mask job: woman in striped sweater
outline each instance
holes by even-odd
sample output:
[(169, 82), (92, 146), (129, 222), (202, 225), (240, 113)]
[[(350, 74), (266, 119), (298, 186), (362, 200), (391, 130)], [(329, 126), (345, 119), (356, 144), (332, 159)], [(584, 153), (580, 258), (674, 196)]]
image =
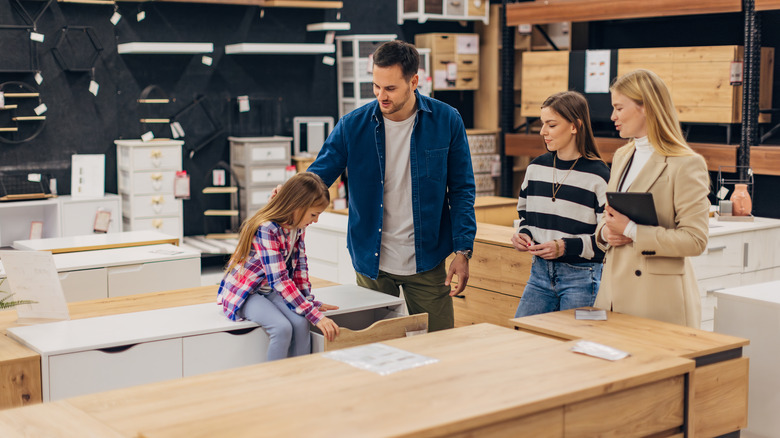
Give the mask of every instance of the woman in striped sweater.
[(601, 158), (593, 137), (587, 101), (580, 93), (569, 91), (552, 95), (543, 103), (541, 111), (542, 135), (549, 152), (534, 159), (527, 168), (518, 203), (520, 226), (511, 241), (517, 250), (530, 252), (534, 257), (530, 276), (516, 313), (517, 317), (593, 305), (600, 283), (604, 253), (596, 244), (594, 234), (606, 202), (606, 191), (610, 170)]

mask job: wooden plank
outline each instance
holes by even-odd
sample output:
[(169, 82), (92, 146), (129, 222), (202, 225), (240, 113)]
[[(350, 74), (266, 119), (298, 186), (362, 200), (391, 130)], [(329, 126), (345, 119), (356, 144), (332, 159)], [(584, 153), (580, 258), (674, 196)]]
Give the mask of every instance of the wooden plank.
[(485, 427), (474, 430), (470, 430), (466, 432), (449, 435), (448, 438), (472, 438), (476, 437), (485, 438), (523, 437), (546, 438), (564, 438), (563, 423), (564, 425), (563, 412), (563, 408), (558, 408), (543, 412), (533, 415), (489, 425)]
[(726, 361), (697, 368), (695, 374), (693, 405), (694, 436), (721, 436), (747, 427), (748, 413), (748, 390), (749, 358), (743, 357), (738, 359)]
[(515, 290), (517, 296), (510, 295), (471, 286), (467, 286), (463, 292), (453, 299), (453, 303), (455, 310), (455, 326), (459, 327), (479, 323), (488, 323), (511, 328), (510, 319), (514, 317), (523, 291), (522, 286)]
[[(247, 5), (265, 7), (305, 8), (326, 9), (343, 9), (343, 1), (317, 0), (161, 0), (159, 1), (182, 3), (200, 3), (217, 4), (240, 5)], [(82, 2), (95, 1), (93, 0), (59, 0), (59, 1)], [(145, 0), (119, 0), (122, 1), (147, 1)]]
[(752, 146), (750, 154), (750, 164), (755, 174), (780, 176), (780, 147), (774, 146)]
[(367, 328), (360, 330), (353, 330), (344, 327), (340, 328), (339, 335), (332, 341), (325, 339), (324, 348), (325, 351), (331, 351), (361, 345), (406, 337), (409, 331), (427, 330), (428, 326), (428, 313), (418, 314), (376, 321)]
[(755, 0), (755, 5), (754, 7), (756, 11), (775, 10), (780, 9), (780, 0)]
[(540, 51), (523, 53), (521, 80), (521, 115), (525, 117), (539, 117), (542, 103), (551, 95), (558, 92), (568, 90), (568, 79), (569, 51)]
[(531, 2), (510, 3), (507, 7), (506, 20), (507, 26), (516, 26), (522, 24), (541, 24), (570, 21), (575, 22), (670, 16), (691, 15), (734, 12), (742, 12), (742, 5), (740, 0), (704, 0), (692, 2), (682, 2), (678, 0), (539, 0)]
[(42, 402), (41, 373), (41, 367), (40, 356), (3, 335), (0, 344), (0, 357), (16, 357), (11, 360), (0, 362), (0, 409), (20, 407)]
[(0, 435), (4, 438), (28, 438), (35, 437), (58, 438), (120, 438), (124, 436), (110, 427), (92, 417), (83, 411), (64, 401), (59, 401), (15, 410), (0, 412)]
[[(774, 56), (775, 52), (774, 48), (768, 47), (762, 47), (761, 52), (761, 59), (759, 77), (759, 109), (767, 109), (772, 108), (773, 80), (774, 66)], [(759, 123), (770, 123), (772, 114), (759, 114)]]

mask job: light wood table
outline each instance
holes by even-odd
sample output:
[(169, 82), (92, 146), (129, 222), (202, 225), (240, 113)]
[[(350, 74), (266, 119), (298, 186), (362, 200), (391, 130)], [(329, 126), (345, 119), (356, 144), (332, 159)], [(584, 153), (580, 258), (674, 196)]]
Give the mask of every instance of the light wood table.
[(491, 196), (480, 196), (475, 198), (474, 210), (477, 222), (512, 227), (514, 220), (519, 218), (517, 209), (518, 199), (505, 197)]
[[(18, 326), (16, 322), (17, 315), (14, 310), (0, 312), (0, 387), (0, 409), (4, 409), (40, 403), (42, 399), (41, 374), (41, 359), (39, 354), (10, 338), (5, 334), (8, 328)], [(72, 303), (68, 305), (71, 319), (79, 319), (198, 304), (215, 302), (218, 285), (159, 292)], [(332, 286), (337, 283), (311, 278), (313, 288)]]
[(749, 359), (742, 356), (742, 348), (750, 342), (746, 339), (608, 311), (606, 321), (575, 320), (574, 309), (519, 318), (510, 320), (517, 330), (567, 341), (582, 339), (601, 343), (630, 352), (654, 350), (661, 354), (668, 354), (694, 360), (697, 365), (693, 374), (693, 397), (690, 401), (690, 410), (693, 416), (694, 433), (695, 437), (738, 436), (740, 430), (747, 426), (748, 380)]
[[(613, 362), (570, 352), (572, 344), (488, 324), (481, 324), (423, 335), (386, 341), (386, 345), (434, 358), (439, 362), (383, 376), (316, 354), (215, 373), (85, 396), (43, 405), (0, 412), (0, 432), (5, 436), (27, 436), (28, 429), (41, 436), (67, 437), (110, 436), (155, 438), (232, 436), (237, 437), (320, 436), (326, 437), (401, 436), (507, 436), (530, 437), (629, 436), (682, 437), (687, 426), (684, 401), (689, 395), (688, 376), (695, 366), (692, 360), (637, 350), (632, 356)], [(83, 419), (72, 428), (44, 419)], [(311, 398), (301, 393), (294, 388), (312, 388)]]

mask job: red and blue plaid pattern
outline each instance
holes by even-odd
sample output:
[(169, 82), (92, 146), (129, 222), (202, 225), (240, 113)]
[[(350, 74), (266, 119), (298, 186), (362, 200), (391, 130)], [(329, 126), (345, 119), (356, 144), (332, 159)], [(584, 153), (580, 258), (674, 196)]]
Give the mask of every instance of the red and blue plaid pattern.
[[(225, 315), (232, 320), (236, 320), (238, 311), (251, 293), (255, 293), (260, 289), (269, 287), (278, 292), (286, 300), (288, 307), (298, 314), (306, 317), (314, 326), (324, 317), (319, 310), (320, 302), (314, 301), (308, 276), (308, 269), (304, 241), (304, 231), (300, 230), (296, 242), (291, 242), (292, 237), (290, 231), (273, 222), (266, 222), (259, 227), (254, 237), (249, 256), (243, 264), (235, 267), (227, 273), (220, 284), (217, 302), (222, 305)], [(293, 251), (289, 261), (290, 270), (285, 262), (289, 251)]]

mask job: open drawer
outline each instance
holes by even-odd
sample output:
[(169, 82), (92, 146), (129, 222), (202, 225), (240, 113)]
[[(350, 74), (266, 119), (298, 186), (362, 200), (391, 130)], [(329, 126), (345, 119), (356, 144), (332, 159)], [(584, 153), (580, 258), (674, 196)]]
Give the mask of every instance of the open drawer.
[(312, 352), (314, 353), (344, 348), (408, 336), (407, 332), (427, 331), (428, 323), (428, 314), (402, 315), (395, 311), (387, 308), (373, 309), (347, 314), (335, 315), (331, 317), (341, 329), (339, 334), (334, 341), (326, 341), (321, 333), (316, 327), (312, 327)]

